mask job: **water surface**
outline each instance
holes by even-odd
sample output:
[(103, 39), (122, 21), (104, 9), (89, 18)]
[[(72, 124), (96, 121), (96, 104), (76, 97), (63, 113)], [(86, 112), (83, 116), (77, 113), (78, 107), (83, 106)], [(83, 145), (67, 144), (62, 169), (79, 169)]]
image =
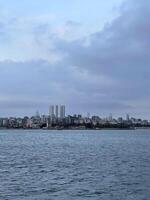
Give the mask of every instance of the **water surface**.
[(124, 131), (43, 131), (39, 130), (35, 131), (16, 130), (0, 130), (0, 200), (84, 200), (88, 199), (97, 200), (150, 200), (150, 130)]

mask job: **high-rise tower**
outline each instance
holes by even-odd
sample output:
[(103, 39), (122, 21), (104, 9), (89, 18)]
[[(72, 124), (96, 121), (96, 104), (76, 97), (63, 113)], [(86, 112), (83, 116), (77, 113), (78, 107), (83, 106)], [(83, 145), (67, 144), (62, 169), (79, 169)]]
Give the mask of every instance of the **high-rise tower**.
[(57, 104), (55, 107), (55, 116), (58, 120), (59, 114), (59, 108)]
[(52, 119), (54, 116), (54, 106), (52, 104), (49, 108), (49, 115)]
[(60, 107), (60, 117), (61, 119), (65, 118), (65, 107), (66, 106), (62, 105)]
[(126, 116), (126, 121), (129, 122), (130, 121), (130, 117), (128, 113)]

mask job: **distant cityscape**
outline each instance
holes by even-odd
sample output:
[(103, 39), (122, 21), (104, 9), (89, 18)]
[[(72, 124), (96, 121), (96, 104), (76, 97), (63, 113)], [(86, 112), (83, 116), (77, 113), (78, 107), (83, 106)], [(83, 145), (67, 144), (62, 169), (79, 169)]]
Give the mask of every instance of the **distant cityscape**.
[(1, 117), (0, 120), (0, 128), (3, 129), (48, 129), (53, 130), (73, 129), (77, 130), (86, 129), (125, 129), (146, 128), (150, 128), (150, 121), (148, 120), (139, 119), (132, 117), (131, 117), (127, 114), (125, 120), (123, 117), (113, 118), (112, 114), (111, 114), (107, 117), (104, 118), (96, 115), (90, 116), (89, 112), (86, 117), (81, 115), (82, 114), (67, 115), (66, 117), (66, 106), (64, 105), (51, 105), (49, 108), (49, 114), (47, 115), (41, 115), (37, 112), (35, 116), (29, 117), (28, 116), (22, 117), (9, 117), (5, 118)]

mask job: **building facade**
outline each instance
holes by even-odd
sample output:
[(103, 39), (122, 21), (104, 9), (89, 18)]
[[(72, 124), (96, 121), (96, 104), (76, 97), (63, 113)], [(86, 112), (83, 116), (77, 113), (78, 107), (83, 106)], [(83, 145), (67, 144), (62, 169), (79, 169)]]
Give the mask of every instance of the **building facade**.
[(65, 118), (65, 107), (66, 106), (62, 105), (60, 107), (60, 118), (63, 119)]

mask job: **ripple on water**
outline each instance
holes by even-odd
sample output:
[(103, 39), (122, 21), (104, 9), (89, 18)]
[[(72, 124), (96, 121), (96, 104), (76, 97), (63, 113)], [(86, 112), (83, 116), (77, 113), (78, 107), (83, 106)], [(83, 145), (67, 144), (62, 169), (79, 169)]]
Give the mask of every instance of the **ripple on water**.
[(12, 133), (5, 131), (0, 131), (0, 200), (21, 200), (61, 200), (72, 199), (83, 200), (87, 199), (98, 200), (121, 200), (149, 200), (150, 194), (150, 173), (149, 169), (150, 163), (150, 158), (149, 154), (150, 150), (150, 135), (148, 131), (134, 132), (126, 131), (122, 132), (118, 131), (111, 131), (105, 132), (99, 131), (67, 132), (43, 132), (38, 131), (28, 132), (20, 130)]

